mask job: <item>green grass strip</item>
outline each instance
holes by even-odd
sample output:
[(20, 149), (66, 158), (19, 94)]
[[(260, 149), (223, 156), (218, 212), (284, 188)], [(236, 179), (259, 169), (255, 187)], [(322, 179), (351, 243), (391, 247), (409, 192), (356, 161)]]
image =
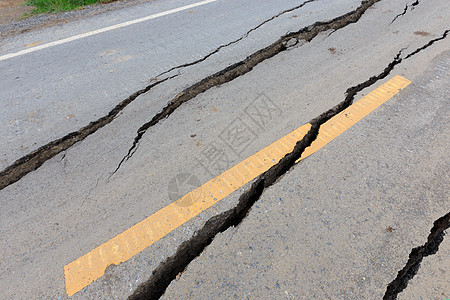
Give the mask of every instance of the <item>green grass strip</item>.
[(85, 6), (100, 3), (107, 3), (115, 1), (113, 0), (27, 0), (25, 5), (32, 6), (36, 7), (32, 12), (32, 14), (36, 14), (45, 13), (67, 11), (74, 10)]

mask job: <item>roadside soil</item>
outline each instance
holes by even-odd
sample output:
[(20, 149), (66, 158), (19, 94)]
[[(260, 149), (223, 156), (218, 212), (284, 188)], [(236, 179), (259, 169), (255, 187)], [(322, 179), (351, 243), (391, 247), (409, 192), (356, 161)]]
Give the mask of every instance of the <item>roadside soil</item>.
[(0, 0), (0, 26), (8, 24), (12, 22), (20, 19), (24, 14), (29, 13), (32, 11), (33, 7), (29, 6), (26, 6), (24, 0)]

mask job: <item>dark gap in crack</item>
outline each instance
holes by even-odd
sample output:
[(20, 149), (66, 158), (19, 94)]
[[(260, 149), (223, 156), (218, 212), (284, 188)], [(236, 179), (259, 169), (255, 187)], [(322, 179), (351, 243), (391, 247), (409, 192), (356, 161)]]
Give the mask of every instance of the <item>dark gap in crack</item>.
[(327, 38), (331, 36), (335, 31), (336, 33), (336, 29), (332, 31), (324, 38)]
[(179, 75), (177, 74), (153, 83), (134, 93), (118, 104), (106, 115), (92, 122), (76, 131), (70, 133), (59, 139), (50, 142), (15, 161), (14, 163), (0, 172), (0, 190), (16, 182), (28, 173), (37, 169), (46, 161), (63, 151), (68, 149), (76, 143), (83, 140), (87, 137), (106, 125), (113, 121), (116, 116), (128, 105), (132, 102), (139, 96), (147, 92), (156, 86)]
[(408, 283), (417, 273), (420, 267), (420, 265), (424, 257), (435, 254), (439, 250), (439, 246), (443, 240), (445, 235), (445, 231), (450, 227), (450, 212), (435, 221), (425, 244), (421, 246), (412, 249), (406, 264), (398, 273), (396, 278), (388, 285), (383, 300), (393, 300), (397, 299), (398, 294), (402, 292), (407, 287)]
[[(303, 28), (298, 31), (289, 33), (281, 37), (275, 42), (268, 46), (257, 51), (246, 58), (216, 73), (209, 76), (187, 88), (170, 101), (166, 107), (157, 114), (148, 122), (144, 124), (139, 128), (131, 146), (126, 154), (121, 160), (111, 175), (114, 175), (120, 168), (124, 162), (131, 158), (136, 151), (139, 142), (147, 130), (172, 114), (179, 106), (212, 88), (231, 81), (251, 71), (258, 64), (296, 45), (300, 39), (309, 42), (320, 33), (332, 29), (337, 30), (358, 21), (368, 8), (381, 0), (364, 0), (358, 8), (345, 14), (328, 21), (322, 22), (317, 22), (312, 25)], [(292, 45), (288, 45), (288, 42), (293, 39), (297, 41)]]
[(442, 36), (435, 39), (429, 41), (428, 43), (412, 52), (405, 57), (405, 59), (407, 59), (425, 49), (434, 44), (436, 42), (445, 39), (450, 31), (450, 29), (446, 29)]
[[(239, 197), (238, 204), (233, 208), (209, 219), (201, 229), (197, 232), (188, 240), (180, 244), (175, 254), (159, 264), (147, 281), (139, 285), (133, 294), (128, 297), (129, 300), (152, 299), (159, 299), (164, 293), (169, 285), (176, 277), (179, 273), (183, 272), (192, 261), (202, 253), (207, 246), (211, 244), (217, 234), (223, 232), (229, 228), (238, 226), (244, 219), (253, 206), (262, 194), (265, 188), (269, 187), (279, 180), (288, 170), (295, 166), (295, 161), (300, 158), (304, 150), (311, 145), (313, 141), (317, 138), (321, 125), (351, 105), (356, 95), (366, 88), (387, 77), (397, 64), (398, 65), (404, 60), (400, 57), (404, 49), (403, 47), (394, 58), (380, 74), (373, 76), (364, 82), (347, 89), (345, 99), (340, 103), (322, 114), (310, 122), (311, 128), (305, 136), (297, 142), (292, 152), (284, 156), (277, 164), (261, 175), (254, 181), (250, 188)], [(415, 54), (419, 52), (418, 50), (411, 52)], [(427, 43), (428, 47), (434, 43)], [(444, 33), (443, 38), (447, 35)]]
[(409, 7), (411, 8), (411, 11), (415, 9), (415, 7), (419, 4), (419, 0), (417, 0), (410, 5), (406, 4), (406, 5), (403, 12), (394, 17), (394, 18), (390, 23), (389, 25), (391, 25), (395, 20), (401, 16), (405, 15), (406, 14)]
[(389, 25), (393, 23), (397, 18), (406, 14), (408, 7), (408, 5), (406, 5), (403, 12), (395, 16), (394, 18)]

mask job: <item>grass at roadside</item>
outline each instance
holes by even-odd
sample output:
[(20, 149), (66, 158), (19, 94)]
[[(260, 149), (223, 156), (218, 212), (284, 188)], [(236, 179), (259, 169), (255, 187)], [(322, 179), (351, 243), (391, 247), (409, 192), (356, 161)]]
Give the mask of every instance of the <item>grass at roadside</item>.
[(74, 10), (81, 7), (98, 3), (108, 3), (116, 0), (27, 0), (25, 5), (33, 6), (36, 8), (32, 12), (32, 14), (36, 14), (53, 12), (57, 12)]

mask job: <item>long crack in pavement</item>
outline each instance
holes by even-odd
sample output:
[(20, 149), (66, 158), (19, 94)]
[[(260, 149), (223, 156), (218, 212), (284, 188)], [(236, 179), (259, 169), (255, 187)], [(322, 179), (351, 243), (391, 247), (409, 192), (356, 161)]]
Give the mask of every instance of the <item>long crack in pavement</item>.
[[(291, 168), (295, 166), (295, 161), (300, 158), (304, 150), (317, 138), (321, 125), (351, 105), (356, 95), (363, 90), (388, 76), (396, 65), (429, 47), (438, 41), (446, 38), (449, 30), (446, 30), (442, 36), (431, 41), (407, 55), (404, 59), (400, 58), (405, 49), (401, 49), (395, 57), (381, 73), (370, 78), (364, 82), (347, 89), (345, 99), (340, 103), (314, 119), (310, 121), (311, 128), (307, 134), (300, 140), (296, 144), (293, 151), (282, 158), (280, 162), (258, 177), (248, 190), (241, 195), (237, 205), (233, 208), (209, 219), (202, 228), (189, 239), (181, 244), (174, 255), (169, 257), (154, 270), (150, 278), (139, 286), (133, 294), (129, 296), (128, 300), (151, 299), (159, 299), (173, 280), (198, 256), (202, 253), (207, 246), (211, 244), (217, 234), (223, 232), (229, 228), (238, 226), (245, 218), (255, 202), (258, 201), (264, 190), (276, 182)], [(443, 236), (442, 232), (448, 227), (448, 214), (441, 221), (437, 221), (428, 242), (422, 247), (429, 250), (419, 250), (419, 256), (413, 254), (412, 264), (417, 263), (417, 257), (433, 254), (437, 249), (435, 241), (440, 240), (434, 236)], [(388, 292), (392, 289), (396, 290), (401, 285), (393, 281), (392, 288), (388, 288)], [(403, 277), (399, 275), (401, 281)], [(443, 221), (444, 225), (440, 225)]]
[(361, 2), (360, 6), (352, 11), (328, 21), (322, 22), (317, 22), (312, 25), (303, 28), (298, 31), (289, 33), (281, 37), (275, 42), (268, 46), (252, 54), (245, 59), (234, 64), (214, 74), (209, 76), (180, 92), (176, 97), (172, 99), (164, 109), (157, 114), (148, 122), (144, 124), (139, 128), (132, 144), (127, 153), (119, 163), (111, 175), (115, 174), (120, 168), (124, 162), (131, 158), (138, 148), (139, 142), (148, 129), (169, 116), (179, 107), (184, 103), (190, 100), (212, 88), (231, 81), (251, 71), (258, 64), (286, 50), (295, 46), (302, 40), (309, 42), (320, 33), (326, 31), (333, 29), (335, 31), (358, 21), (365, 12), (370, 7), (380, 0), (366, 0)]

